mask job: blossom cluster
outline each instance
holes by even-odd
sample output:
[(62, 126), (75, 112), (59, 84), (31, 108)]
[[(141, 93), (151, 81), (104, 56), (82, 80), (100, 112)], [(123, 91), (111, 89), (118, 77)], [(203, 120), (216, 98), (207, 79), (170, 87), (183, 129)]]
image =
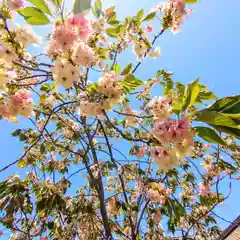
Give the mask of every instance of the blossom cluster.
[(6, 0), (6, 4), (10, 9), (14, 11), (20, 8), (23, 8), (24, 6), (24, 0)]
[(119, 215), (118, 200), (117, 196), (115, 196), (110, 198), (109, 198), (107, 207), (108, 213), (110, 217), (115, 217)]
[(161, 146), (156, 146), (151, 148), (151, 155), (155, 162), (158, 163), (161, 168), (166, 171), (170, 169), (184, 156), (190, 153), (191, 146), (193, 145), (193, 134), (191, 130), (190, 122), (185, 118), (178, 120), (168, 118), (171, 113), (171, 106), (169, 101), (159, 97), (160, 98), (155, 98), (149, 103), (149, 107), (151, 110), (155, 119), (155, 126), (152, 132), (153, 136), (158, 140)]
[(185, 7), (185, 1), (183, 0), (168, 0), (168, 1), (157, 6), (156, 6), (154, 10), (157, 11), (161, 11), (164, 17), (169, 21), (168, 24), (171, 29), (173, 33), (179, 32), (180, 28), (180, 24), (181, 25), (183, 21), (185, 16), (191, 12), (190, 10), (186, 10)]
[(0, 104), (0, 114), (6, 118), (9, 119), (15, 118), (16, 116), (20, 114), (21, 116), (26, 117), (26, 118), (31, 116), (33, 111), (33, 101), (31, 97), (31, 95), (29, 91), (25, 89), (20, 89), (22, 90), (19, 90), (13, 95), (11, 97), (8, 101), (5, 102)]
[(75, 66), (66, 59), (62, 59), (58, 58), (54, 67), (52, 68), (53, 76), (57, 83), (62, 86), (66, 89), (72, 87), (73, 83), (77, 81), (79, 79), (81, 72), (80, 68), (77, 66)]
[(79, 114), (83, 116), (94, 116), (101, 115), (103, 111), (104, 110), (108, 110), (112, 109), (115, 105), (119, 104), (123, 99), (123, 94), (122, 89), (116, 75), (115, 76), (115, 72), (111, 71), (113, 72), (105, 73), (104, 75), (100, 80), (98, 87), (98, 92), (104, 95), (105, 96), (101, 97), (99, 101), (92, 102), (92, 101), (87, 100), (83, 100), (80, 104), (79, 110)]
[(19, 43), (22, 47), (26, 47), (29, 44), (36, 44), (40, 43), (40, 39), (37, 36), (33, 31), (31, 26), (29, 25), (24, 25), (26, 26), (19, 27), (15, 29), (15, 35), (16, 33), (15, 40), (15, 41)]
[(154, 183), (156, 182), (149, 184), (149, 191), (148, 189), (147, 194), (150, 200), (154, 201), (160, 204), (164, 204), (166, 201), (168, 197), (168, 196), (172, 194), (172, 189), (168, 188), (166, 190), (164, 184)]
[(139, 123), (136, 117), (137, 116), (139, 115), (139, 112), (135, 110), (133, 110), (129, 107), (131, 106), (127, 106), (126, 108), (125, 106), (126, 117), (127, 115), (126, 122), (126, 126), (133, 127), (139, 126), (138, 125)]
[(73, 55), (79, 54), (75, 57), (81, 56), (79, 55), (86, 53), (82, 58), (88, 58), (88, 52), (91, 56), (92, 50), (85, 44), (87, 39), (92, 31), (91, 23), (85, 18), (83, 14), (77, 14), (69, 17), (63, 22), (57, 22), (53, 30), (51, 40), (48, 47), (47, 52), (48, 56), (52, 56), (55, 54), (63, 54), (67, 55), (74, 52), (76, 53)]
[(91, 22), (85, 18), (83, 14), (77, 14), (67, 18), (65, 22), (57, 22), (53, 30), (51, 40), (48, 47), (47, 51), (47, 55), (50, 57), (56, 56), (57, 58), (55, 66), (52, 70), (54, 74), (54, 78), (58, 84), (62, 86), (66, 89), (72, 87), (73, 83), (78, 80), (81, 72), (80, 67), (91, 67), (94, 61), (94, 52), (92, 48), (88, 46), (86, 41), (92, 32)]

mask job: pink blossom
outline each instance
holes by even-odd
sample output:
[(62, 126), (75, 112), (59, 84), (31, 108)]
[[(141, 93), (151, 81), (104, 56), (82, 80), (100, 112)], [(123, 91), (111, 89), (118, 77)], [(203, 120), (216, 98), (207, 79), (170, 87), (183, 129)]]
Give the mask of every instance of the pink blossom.
[(200, 183), (199, 186), (199, 195), (201, 196), (205, 196), (211, 193), (211, 185), (208, 183)]
[(174, 149), (167, 147), (152, 147), (151, 150), (151, 155), (153, 159), (163, 170), (168, 171), (169, 169), (173, 168), (173, 166), (177, 164), (178, 158)]
[(0, 230), (0, 236), (4, 236), (2, 235), (4, 234), (2, 230)]
[(165, 184), (160, 183), (158, 186), (158, 190), (161, 191), (163, 191), (165, 186), (163, 185)]
[(4, 117), (8, 118), (9, 116), (10, 115), (8, 106), (4, 104), (0, 104), (0, 115), (4, 116)]
[(89, 67), (93, 64), (94, 60), (94, 53), (92, 49), (87, 45), (82, 42), (79, 42), (76, 47), (73, 54), (73, 61), (77, 64), (82, 66)]
[(55, 26), (55, 27), (53, 31), (52, 38), (55, 42), (56, 40), (56, 44), (60, 46), (60, 48), (64, 50), (69, 49), (71, 48), (73, 43), (77, 40), (77, 36), (75, 32), (74, 31), (63, 24), (62, 24)]
[(189, 197), (191, 198), (190, 199), (193, 201), (195, 200), (195, 196), (193, 195)]
[(28, 117), (31, 116), (33, 109), (33, 101), (31, 97), (31, 95), (29, 91), (25, 89), (21, 89), (12, 96), (11, 97), (9, 111), (10, 109), (10, 115), (15, 116), (19, 114), (20, 114), (24, 117)]
[(35, 228), (35, 235), (37, 235), (41, 232), (41, 228), (37, 228), (36, 230)]
[(67, 27), (69, 27), (73, 29), (79, 37), (83, 39), (84, 40), (86, 40), (90, 34), (91, 34), (92, 30), (91, 24), (89, 20), (87, 20), (83, 14), (79, 13), (79, 14), (74, 15), (68, 18), (67, 21)]
[(153, 31), (153, 27), (150, 25), (149, 24), (146, 28), (146, 32), (149, 33)]
[(159, 141), (163, 143), (168, 142), (170, 141), (172, 136), (171, 132), (171, 128), (172, 124), (170, 121), (160, 121), (162, 122), (157, 122), (154, 129), (152, 131), (153, 134)]
[(6, 4), (10, 9), (15, 11), (16, 10), (20, 8), (23, 8), (24, 6), (24, 0), (7, 0), (6, 3)]
[(153, 98), (149, 104), (148, 105), (148, 106), (151, 110), (153, 114), (155, 119), (159, 121), (162, 121), (167, 119), (171, 113), (172, 109), (168, 100), (167, 100), (162, 97), (155, 97), (157, 98)]
[(236, 176), (236, 180), (240, 180), (240, 175), (238, 176)]
[(165, 191), (167, 195), (171, 195), (172, 193), (172, 189), (168, 188), (169, 189), (165, 189), (167, 190)]

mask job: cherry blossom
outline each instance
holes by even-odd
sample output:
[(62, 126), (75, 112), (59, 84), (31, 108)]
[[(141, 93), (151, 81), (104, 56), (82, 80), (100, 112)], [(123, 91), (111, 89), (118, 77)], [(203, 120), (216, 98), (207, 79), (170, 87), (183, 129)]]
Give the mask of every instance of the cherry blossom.
[(6, 0), (6, 3), (8, 7), (12, 10), (17, 10), (17, 9), (25, 7), (24, 6), (24, 0)]

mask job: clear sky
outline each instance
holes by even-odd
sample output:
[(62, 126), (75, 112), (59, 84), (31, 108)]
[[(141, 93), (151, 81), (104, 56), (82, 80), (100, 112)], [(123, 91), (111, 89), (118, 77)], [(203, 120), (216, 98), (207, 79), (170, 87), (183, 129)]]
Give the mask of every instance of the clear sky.
[[(174, 80), (186, 83), (200, 77), (200, 81), (205, 84), (220, 97), (230, 95), (239, 94), (240, 84), (239, 76), (240, 64), (240, 21), (239, 17), (240, 1), (236, 0), (199, 0), (200, 2), (193, 6), (193, 13), (185, 21), (181, 32), (175, 35), (169, 32), (165, 33), (157, 43), (161, 49), (163, 56), (156, 60), (146, 61), (136, 73), (137, 77), (143, 80), (153, 77), (157, 70), (162, 68), (174, 72)], [(0, 142), (1, 155), (0, 162), (2, 167), (15, 160), (22, 154), (22, 146), (17, 139), (10, 136), (10, 133), (24, 125), (21, 119), (19, 124), (8, 123), (4, 120), (0, 122), (1, 135)], [(103, 0), (105, 7), (115, 5), (117, 6), (118, 17), (122, 18), (127, 15), (135, 15), (140, 8), (144, 8), (145, 12), (149, 11), (152, 6), (156, 5), (160, 1), (152, 0)], [(232, 185), (232, 194), (228, 202), (218, 209), (218, 213), (228, 220), (233, 221), (240, 213), (239, 198), (240, 182)], [(13, 167), (0, 175), (0, 180), (6, 179), (9, 174), (19, 170), (15, 167)], [(121, 63), (128, 63), (129, 59), (133, 59), (131, 54), (120, 57)], [(221, 222), (223, 228), (228, 224)], [(36, 30), (41, 36), (43, 31)], [(154, 25), (155, 29), (160, 26)], [(8, 239), (6, 236), (1, 239)]]

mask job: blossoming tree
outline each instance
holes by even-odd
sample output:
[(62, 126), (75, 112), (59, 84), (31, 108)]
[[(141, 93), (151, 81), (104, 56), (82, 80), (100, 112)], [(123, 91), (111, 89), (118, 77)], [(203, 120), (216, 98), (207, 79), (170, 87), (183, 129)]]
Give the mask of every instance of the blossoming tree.
[[(152, 239), (215, 239), (220, 230), (217, 226), (215, 208), (229, 197), (231, 190), (231, 182), (239, 178), (239, 148), (236, 141), (240, 134), (239, 120), (240, 108), (240, 96), (233, 96), (216, 100), (215, 94), (197, 80), (187, 85), (173, 81), (171, 73), (162, 69), (152, 75), (152, 79), (138, 79), (136, 73), (145, 59), (160, 57), (160, 50), (154, 44), (167, 31), (178, 32), (186, 15), (190, 13), (189, 6), (197, 0), (170, 0), (155, 7), (148, 14), (141, 10), (134, 16), (119, 20), (114, 8), (102, 9), (102, 1), (76, 0), (72, 12), (67, 12), (64, 6), (64, 0), (3, 0), (0, 9), (0, 85), (1, 89), (0, 102), (0, 113), (2, 121), (17, 122), (20, 128), (11, 134), (24, 143), (24, 151), (20, 158), (6, 166), (1, 162), (2, 172), (14, 165), (27, 170), (23, 176), (12, 175), (0, 184), (1, 227), (9, 230), (10, 239), (82, 239), (86, 240), (109, 239)], [(45, 41), (46, 49), (42, 49), (37, 55), (32, 55), (29, 45), (38, 43), (39, 39), (32, 30), (31, 25), (44, 25), (52, 23), (52, 31)], [(131, 46), (137, 61), (124, 66), (117, 59), (124, 51), (128, 51)], [(156, 18), (162, 22), (152, 40), (149, 34), (154, 29), (149, 23)], [(28, 25), (15, 27), (13, 19), (16, 14), (23, 16)], [(220, 186), (226, 179), (229, 183), (229, 192), (222, 191)], [(161, 96), (154, 96), (154, 89), (160, 87), (163, 91)], [(21, 128), (23, 117), (29, 120), (28, 128)], [(99, 77), (99, 81), (89, 82), (92, 73)], [(88, 19), (87, 14), (91, 11), (95, 18)], [(131, 102), (137, 103), (138, 108), (134, 110)], [(210, 105), (205, 104), (207, 100), (213, 101)]]

